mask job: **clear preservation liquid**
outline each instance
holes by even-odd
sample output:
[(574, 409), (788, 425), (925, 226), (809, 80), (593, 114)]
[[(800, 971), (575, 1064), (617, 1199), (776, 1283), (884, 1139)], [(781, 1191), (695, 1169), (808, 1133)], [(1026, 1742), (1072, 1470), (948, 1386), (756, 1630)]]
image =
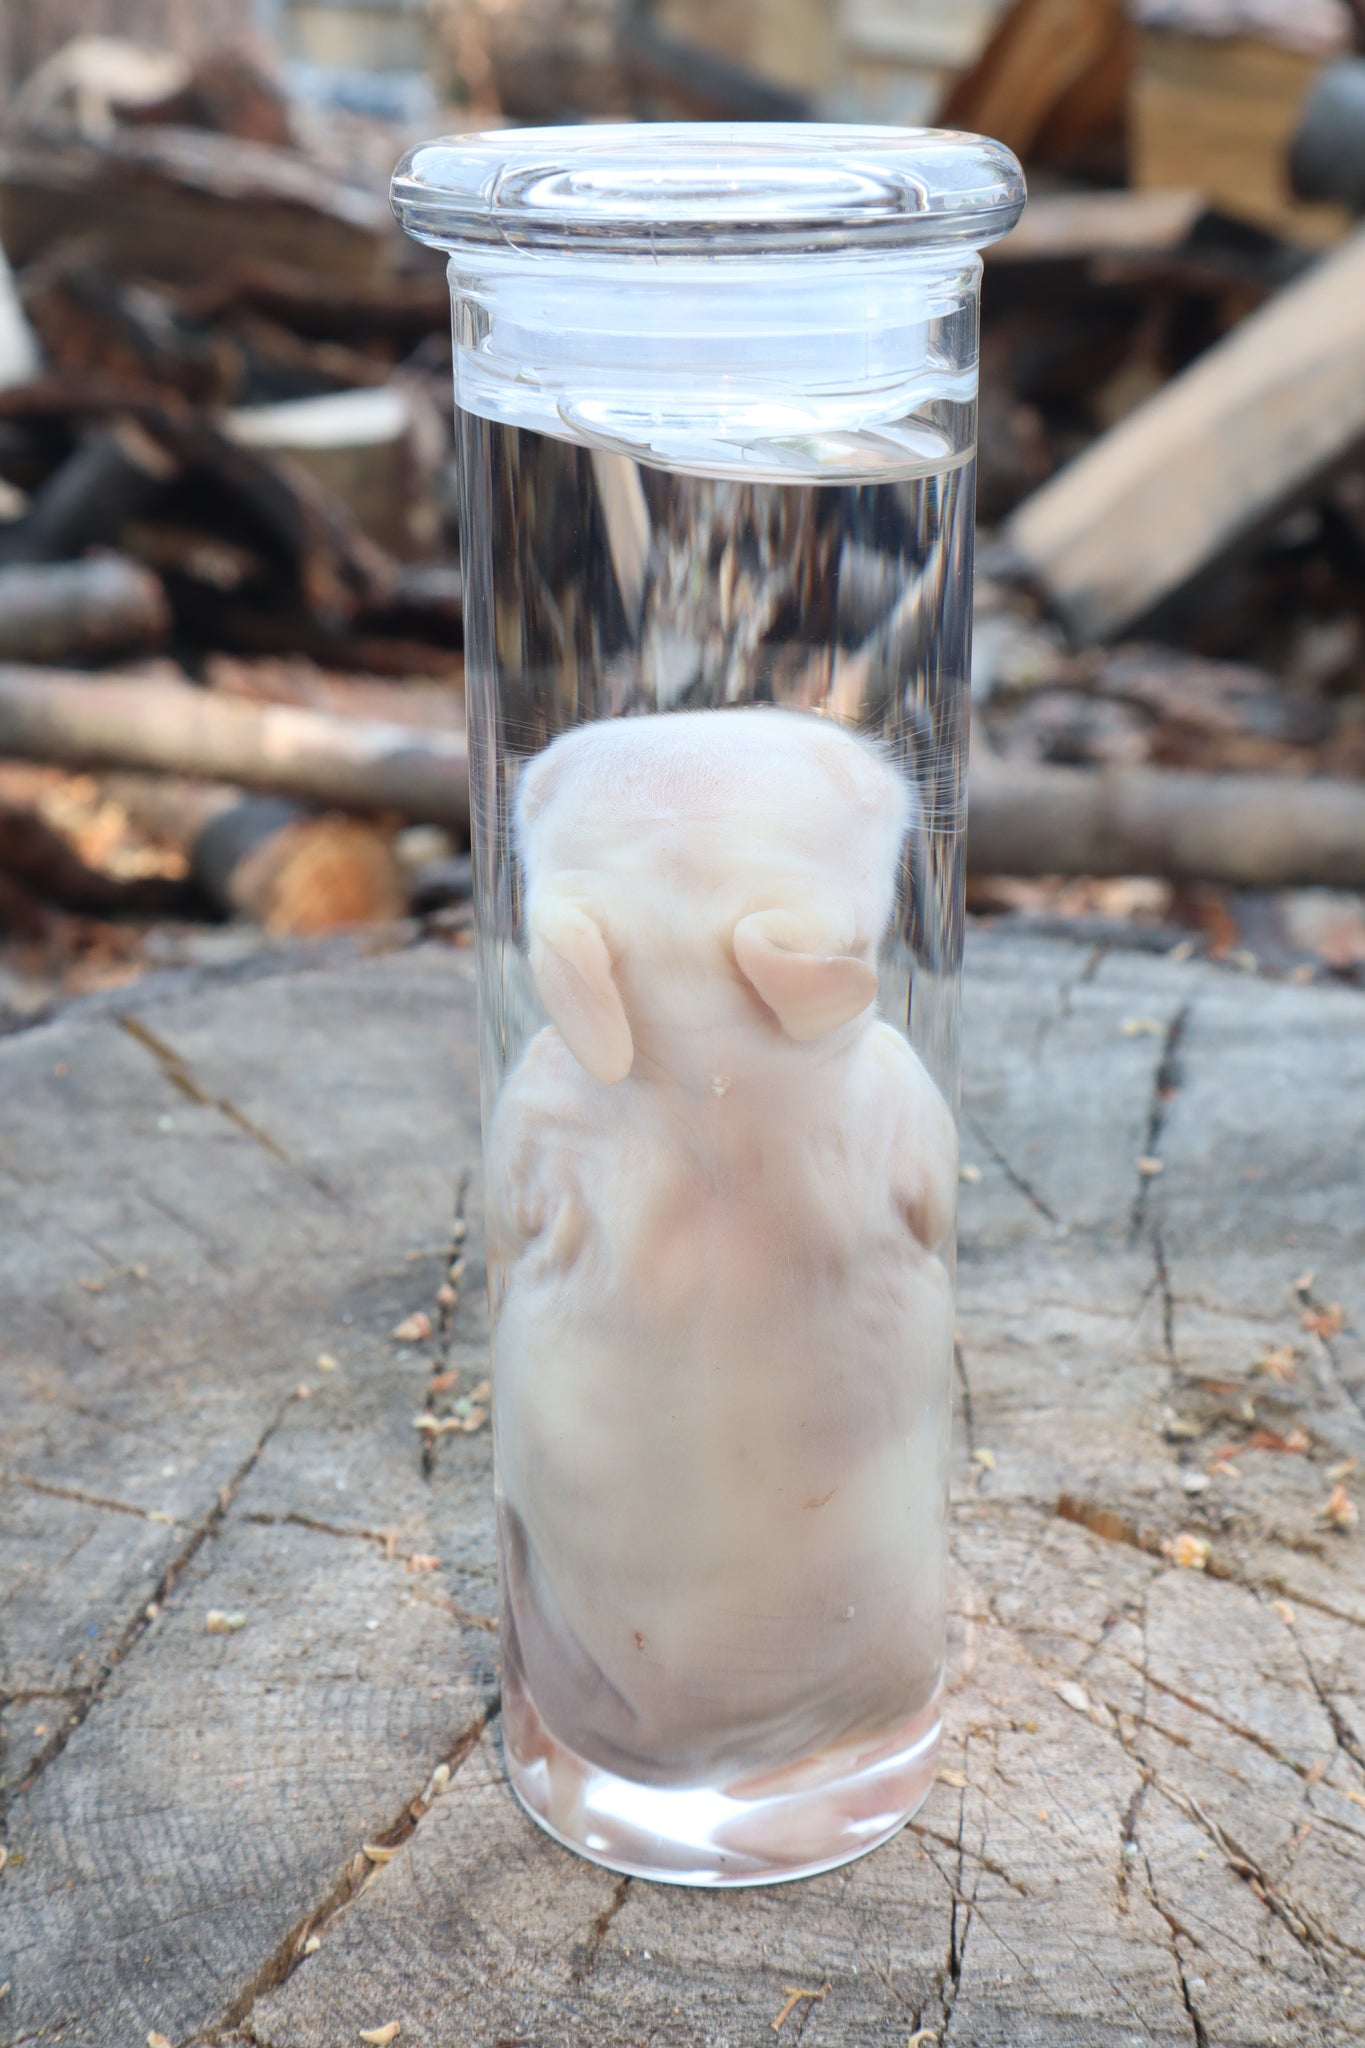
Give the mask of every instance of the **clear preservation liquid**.
[[(669, 465), (492, 421), (462, 413), (467, 644), (490, 1237), (506, 1750), (513, 1785), (537, 1819), (572, 1846), (616, 1868), (700, 1883), (746, 1883), (833, 1866), (895, 1831), (932, 1782), (942, 1681), (947, 1458), (952, 1346), (952, 1225), (973, 479), (971, 458), (931, 460), (885, 434), (748, 449), (725, 476), (670, 453)], [(856, 1018), (780, 1029), (743, 981), (747, 953), (703, 946), (698, 921), (764, 911), (755, 871), (783, 898), (774, 972), (784, 976), (807, 899), (877, 902), (875, 1006)], [(531, 826), (516, 806), (530, 763), (587, 723), (649, 721), (548, 757), (541, 781), (563, 812), (555, 845), (575, 848), (555, 915), (600, 922), (625, 1021), (583, 1041), (582, 959), (568, 938), (565, 1033), (550, 1021), (533, 965)], [(868, 881), (859, 795), (827, 843), (819, 788), (889, 773), (904, 807)], [(720, 730), (738, 750), (699, 802), (694, 767)], [(610, 788), (616, 823), (598, 832), (593, 792)], [(747, 710), (731, 727), (688, 716)]]

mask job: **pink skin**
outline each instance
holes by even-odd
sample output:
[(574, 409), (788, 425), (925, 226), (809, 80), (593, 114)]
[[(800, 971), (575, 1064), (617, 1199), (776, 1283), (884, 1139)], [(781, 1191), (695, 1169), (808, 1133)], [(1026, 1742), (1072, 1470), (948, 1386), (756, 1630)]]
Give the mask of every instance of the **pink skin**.
[(506, 1081), (489, 1136), (489, 1242), (503, 1296), (496, 1334), (496, 1417), (511, 1627), (507, 1646), (552, 1733), (581, 1754), (632, 1777), (726, 1781), (842, 1744), (868, 1747), (922, 1710), (937, 1681), (941, 1644), (945, 1382), (952, 1346), (952, 1292), (939, 1251), (950, 1229), (958, 1174), (951, 1114), (903, 1037), (873, 1016), (876, 947), (888, 923), (913, 798), (875, 746), (814, 715), (750, 709), (611, 721), (557, 739), (524, 773), (517, 813), (532, 974), (550, 1019)]

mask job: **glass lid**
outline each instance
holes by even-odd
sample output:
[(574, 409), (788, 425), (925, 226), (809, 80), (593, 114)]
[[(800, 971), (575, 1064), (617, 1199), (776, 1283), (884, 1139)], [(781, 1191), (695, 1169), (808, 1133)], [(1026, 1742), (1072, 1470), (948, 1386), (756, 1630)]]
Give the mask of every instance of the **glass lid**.
[(982, 246), (1008, 233), (1026, 200), (1023, 174), (1012, 152), (993, 140), (955, 131), (857, 126), (731, 123), (594, 125), (473, 132), (424, 143), (400, 162), (391, 185), (394, 211), (408, 234), (439, 247), (687, 257), (948, 245)]

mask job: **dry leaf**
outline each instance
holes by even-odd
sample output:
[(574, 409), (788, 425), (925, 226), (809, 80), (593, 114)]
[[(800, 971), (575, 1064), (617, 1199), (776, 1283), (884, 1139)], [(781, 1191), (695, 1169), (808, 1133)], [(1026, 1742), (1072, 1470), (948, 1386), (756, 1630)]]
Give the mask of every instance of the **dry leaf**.
[(397, 1848), (378, 1844), (364, 1843), (362, 1847), (363, 1854), (373, 1864), (382, 1865), (391, 1860), (397, 1853)]
[(465, 1433), (474, 1433), (488, 1421), (489, 1412), (486, 1408), (478, 1407), (471, 1407), (469, 1411), (463, 1418), (460, 1425)]
[(398, 2037), (401, 2030), (398, 2022), (394, 2021), (375, 2029), (361, 2031), (359, 2037), (361, 2041), (372, 2044), (374, 2048), (384, 2048)]
[(1073, 1710), (1088, 1714), (1091, 1710), (1091, 1700), (1084, 1687), (1074, 1680), (1063, 1679), (1056, 1682), (1055, 1690), (1060, 1698)]
[(391, 1332), (392, 1341), (410, 1344), (424, 1341), (432, 1336), (432, 1325), (430, 1317), (424, 1311), (415, 1311), (400, 1322)]
[(316, 1934), (311, 1934), (303, 1944), (302, 1954), (308, 1956), (317, 1953), (321, 1946), (321, 1938)]
[(1202, 1571), (1206, 1569), (1209, 1560), (1211, 1547), (1207, 1538), (1190, 1532), (1180, 1532), (1173, 1541), (1170, 1553), (1173, 1562), (1178, 1568)]
[(1257, 1363), (1254, 1370), (1267, 1375), (1281, 1382), (1289, 1382), (1296, 1378), (1296, 1366), (1299, 1355), (1297, 1347), (1287, 1343), (1268, 1351)]
[(1311, 1448), (1311, 1436), (1301, 1427), (1295, 1427), (1287, 1437), (1262, 1426), (1254, 1429), (1246, 1441), (1244, 1448), (1265, 1450), (1277, 1452), (1305, 1453)]
[(230, 1613), (215, 1609), (208, 1611), (205, 1620), (205, 1632), (209, 1634), (231, 1634), (239, 1631), (246, 1626), (246, 1615), (239, 1611)]
[(1353, 1529), (1359, 1521), (1359, 1509), (1348, 1495), (1344, 1483), (1339, 1483), (1328, 1500), (1319, 1511), (1319, 1517), (1343, 1532)]
[(1336, 1337), (1344, 1327), (1345, 1313), (1340, 1303), (1330, 1305), (1322, 1310), (1306, 1309), (1302, 1317), (1302, 1325), (1304, 1329), (1326, 1340)]

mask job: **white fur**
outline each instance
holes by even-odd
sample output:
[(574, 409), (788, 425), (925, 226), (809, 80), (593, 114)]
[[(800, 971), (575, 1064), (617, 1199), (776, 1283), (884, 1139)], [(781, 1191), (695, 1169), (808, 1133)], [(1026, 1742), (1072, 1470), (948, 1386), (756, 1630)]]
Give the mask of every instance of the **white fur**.
[(517, 818), (533, 969), (552, 1017), (505, 1082), (488, 1143), (490, 1247), (503, 1298), (496, 1330), (495, 1402), (512, 1640), (543, 1719), (564, 1743), (627, 1775), (717, 1777), (896, 1729), (932, 1692), (940, 1655), (951, 1289), (938, 1251), (952, 1224), (957, 1144), (949, 1110), (903, 1038), (871, 1014), (876, 949), (889, 921), (912, 802), (907, 783), (872, 744), (810, 714), (749, 709), (609, 721), (558, 738), (524, 774)]

